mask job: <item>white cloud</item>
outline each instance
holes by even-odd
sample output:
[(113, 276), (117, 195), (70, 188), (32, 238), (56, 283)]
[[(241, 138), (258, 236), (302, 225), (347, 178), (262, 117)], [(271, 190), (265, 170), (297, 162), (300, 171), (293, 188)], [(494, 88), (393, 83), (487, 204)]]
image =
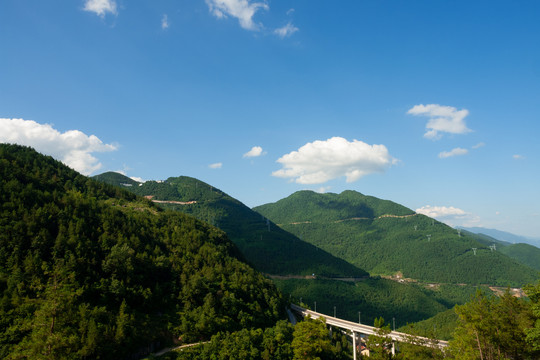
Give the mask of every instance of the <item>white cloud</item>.
[(456, 156), (461, 156), (466, 155), (469, 151), (466, 149), (461, 148), (457, 147), (459, 148), (455, 148), (450, 151), (444, 151), (438, 154), (439, 158), (446, 158)]
[(320, 194), (328, 192), (331, 188), (331, 186), (325, 186), (321, 187), (315, 190), (318, 193), (322, 193)]
[(275, 34), (282, 38), (288, 37), (292, 35), (294, 33), (299, 30), (296, 26), (292, 25), (293, 24), (289, 22), (288, 24), (280, 28), (278, 28), (274, 30), (274, 34)]
[(94, 13), (101, 17), (103, 17), (108, 13), (115, 15), (117, 14), (117, 6), (115, 0), (86, 0), (84, 8), (85, 11), (93, 12)]
[(448, 106), (443, 106), (436, 104), (430, 104), (426, 105), (420, 104), (421, 105), (416, 105), (406, 113), (417, 116), (425, 116), (430, 118), (426, 126), (427, 131), (423, 136), (430, 139), (438, 139), (442, 137), (441, 133), (462, 134), (472, 131), (466, 126), (464, 118), (470, 113), (466, 109), (458, 110), (454, 107)]
[(434, 218), (447, 224), (454, 227), (458, 225), (467, 227), (474, 226), (478, 226), (480, 221), (479, 217), (473, 214), (466, 212), (463, 210), (452, 206), (448, 207), (444, 206), (432, 206), (428, 205), (415, 210), (417, 213), (425, 215), (429, 217)]
[(248, 0), (205, 0), (211, 13), (218, 18), (226, 18), (228, 15), (238, 19), (241, 27), (248, 30), (258, 30), (261, 25), (253, 23), (253, 17), (259, 9), (268, 10), (269, 6), (264, 2), (251, 2)]
[(209, 168), (214, 169), (221, 169), (223, 164), (220, 162), (218, 163), (214, 163), (209, 165)]
[(353, 182), (368, 174), (375, 173), (381, 173), (398, 161), (389, 155), (387, 148), (383, 145), (370, 145), (357, 140), (350, 142), (340, 137), (334, 137), (325, 141), (316, 141), (306, 144), (296, 151), (284, 155), (276, 161), (283, 165), (282, 169), (272, 172), (273, 177), (289, 178), (299, 184), (320, 184), (345, 175), (347, 183)]
[(135, 181), (139, 182), (140, 183), (144, 183), (147, 181), (145, 180), (140, 177), (131, 176), (130, 178)]
[(471, 147), (474, 149), (477, 149), (485, 146), (485, 143), (483, 142), (481, 142)]
[(287, 15), (289, 16), (295, 12), (295, 9), (293, 8), (289, 8), (291, 9), (287, 10), (286, 15)]
[(417, 213), (425, 215), (434, 218), (446, 217), (451, 216), (463, 216), (467, 214), (464, 210), (450, 206), (451, 207), (439, 206), (432, 206), (428, 205), (423, 207), (415, 210)]
[(98, 138), (94, 134), (89, 136), (78, 130), (70, 130), (62, 133), (55, 129), (49, 124), (40, 124), (32, 120), (0, 118), (0, 142), (13, 143), (30, 146), (45, 154), (50, 155), (83, 174), (88, 175), (102, 167), (102, 164), (90, 153), (99, 152), (103, 152), (116, 150), (117, 146), (110, 144), (105, 144)]
[(170, 27), (169, 26), (168, 18), (167, 14), (165, 14), (162, 16), (161, 23), (161, 28), (164, 30)]
[(514, 156), (513, 154), (513, 158), (517, 160), (521, 160), (525, 158), (524, 156), (519, 154), (515, 154)]
[(244, 154), (243, 155), (244, 158), (249, 157), (258, 157), (267, 153), (265, 151), (264, 153), (262, 147), (258, 146), (255, 146), (251, 148), (251, 150)]

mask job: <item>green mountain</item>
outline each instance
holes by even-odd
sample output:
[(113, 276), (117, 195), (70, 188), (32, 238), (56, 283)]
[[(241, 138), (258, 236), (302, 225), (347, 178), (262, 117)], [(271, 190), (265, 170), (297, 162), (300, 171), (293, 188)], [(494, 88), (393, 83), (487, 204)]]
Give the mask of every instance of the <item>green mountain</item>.
[(183, 213), (164, 211), (147, 200), (124, 190), (82, 176), (54, 159), (39, 154), (30, 148), (0, 143), (0, 358), (11, 359), (114, 359), (137, 358), (178, 338), (182, 342), (204, 340), (219, 331), (234, 331), (244, 328), (257, 328), (275, 324), (283, 308), (282, 298), (273, 283), (239, 260), (240, 254), (236, 246), (219, 230)]
[(479, 233), (474, 233), (461, 228), (458, 230), (461, 234), (470, 236), (479, 242), (487, 246), (497, 245), (495, 246), (498, 247), (503, 247), (511, 245), (511, 243), (504, 241), (499, 240), (491, 236), (485, 234)]
[(497, 250), (522, 264), (530, 267), (536, 270), (540, 270), (540, 250), (538, 247), (525, 243), (517, 243), (513, 244), (509, 242), (499, 240), (491, 236), (481, 233), (473, 233), (466, 230), (462, 229), (462, 233), (467, 234), (484, 244), (489, 246), (496, 245)]
[(535, 246), (540, 246), (540, 239), (527, 237), (513, 234), (508, 232), (498, 230), (479, 227), (460, 227), (463, 229), (473, 233), (486, 235), (504, 242), (511, 243), (526, 243)]
[[(248, 261), (261, 271), (269, 274), (284, 275), (315, 275), (331, 277), (362, 277), (368, 275), (365, 271), (331, 255), (327, 252), (304, 241), (275, 225), (275, 224), (217, 188), (191, 177), (172, 177), (164, 181), (150, 181), (125, 188), (128, 190), (158, 203), (161, 207), (189, 214), (218, 227), (227, 233), (228, 237), (235, 243)], [(120, 174), (112, 173), (104, 173), (94, 178), (119, 186), (124, 186), (130, 179)]]
[(540, 271), (540, 249), (534, 246), (527, 244), (521, 243), (516, 244), (512, 244), (505, 247), (500, 247), (500, 252), (532, 268)]
[(367, 270), (372, 274), (393, 275), (398, 274), (403, 277), (432, 282), (447, 283), (487, 284), (505, 286), (519, 286), (536, 281), (537, 271), (519, 263), (498, 251), (494, 251), (467, 234), (459, 234), (455, 229), (390, 201), (382, 200), (352, 191), (346, 191), (340, 194), (320, 194), (309, 191), (300, 191), (275, 203), (253, 208), (286, 230), (342, 259)]

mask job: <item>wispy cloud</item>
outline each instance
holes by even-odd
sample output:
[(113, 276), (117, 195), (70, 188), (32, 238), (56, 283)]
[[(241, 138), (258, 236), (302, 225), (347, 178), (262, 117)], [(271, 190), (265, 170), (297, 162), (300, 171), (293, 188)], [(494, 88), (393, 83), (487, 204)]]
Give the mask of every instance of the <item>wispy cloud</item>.
[(523, 155), (519, 154), (515, 154), (514, 156), (513, 154), (513, 159), (520, 160), (525, 159), (525, 157)]
[(419, 104), (408, 110), (407, 114), (418, 116), (424, 116), (430, 118), (426, 126), (426, 132), (423, 137), (436, 140), (442, 138), (442, 133), (461, 134), (467, 133), (472, 131), (466, 126), (465, 119), (469, 113), (467, 109), (458, 110), (454, 107), (448, 106), (443, 106), (436, 104), (429, 104), (427, 105)]
[(169, 25), (167, 13), (162, 16), (161, 23), (161, 28), (164, 30), (169, 28)]
[(220, 162), (216, 163), (214, 163), (209, 165), (208, 167), (211, 169), (221, 169), (223, 164)]
[(289, 22), (288, 24), (280, 28), (278, 28), (274, 30), (274, 34), (275, 34), (282, 38), (288, 37), (299, 30), (296, 26), (292, 25), (293, 24)]
[(101, 17), (103, 17), (108, 13), (115, 15), (117, 14), (117, 6), (115, 0), (86, 0), (83, 10), (94, 13)]
[(205, 0), (211, 13), (218, 18), (225, 18), (229, 16), (236, 18), (239, 22), (240, 26), (245, 29), (254, 31), (260, 29), (261, 25), (254, 22), (253, 18), (259, 9), (268, 10), (269, 6), (264, 2), (254, 2), (247, 0)]
[(244, 154), (243, 153), (243, 158), (259, 157), (260, 156), (266, 154), (266, 152), (263, 152), (263, 151), (262, 147), (258, 146), (255, 146), (251, 148), (251, 150)]
[(303, 146), (296, 151), (284, 155), (276, 161), (282, 164), (283, 168), (272, 173), (273, 176), (290, 179), (301, 184), (320, 184), (339, 177), (345, 176), (348, 183), (353, 182), (368, 174), (384, 172), (389, 167), (398, 162), (388, 152), (387, 148), (383, 145), (370, 145), (358, 140), (349, 141), (340, 137), (334, 137), (325, 141), (318, 140)]
[(485, 146), (486, 144), (483, 142), (481, 142), (477, 144), (473, 146), (472, 145), (472, 149), (477, 149)]
[(444, 151), (438, 154), (439, 158), (447, 158), (457, 156), (461, 156), (466, 155), (469, 151), (466, 149), (461, 148), (457, 147), (459, 148), (455, 148), (450, 151)]
[(32, 120), (0, 118), (0, 142), (14, 143), (33, 147), (38, 151), (45, 154), (50, 155), (83, 174), (88, 175), (101, 168), (102, 164), (91, 154), (97, 152), (104, 152), (116, 150), (118, 146), (110, 144), (105, 144), (98, 138), (94, 134), (89, 136), (78, 130), (70, 130), (62, 133), (55, 129), (49, 124), (40, 124)]

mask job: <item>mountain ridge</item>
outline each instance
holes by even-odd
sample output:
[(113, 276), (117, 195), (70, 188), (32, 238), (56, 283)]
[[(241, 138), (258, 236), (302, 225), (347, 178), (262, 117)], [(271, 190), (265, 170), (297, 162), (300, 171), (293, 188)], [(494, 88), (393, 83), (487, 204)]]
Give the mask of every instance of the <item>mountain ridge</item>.
[[(455, 230), (444, 224), (420, 214), (403, 218), (396, 216), (413, 215), (414, 211), (391, 201), (378, 199), (353, 191), (347, 191), (340, 194), (321, 194), (310, 191), (301, 191), (273, 203), (259, 206), (254, 209), (289, 231), (326, 250), (331, 253), (367, 270), (372, 274), (391, 275), (400, 272), (405, 277), (431, 282), (450, 283), (487, 284), (505, 286), (509, 285), (518, 286), (535, 281), (536, 271), (514, 260), (467, 235), (461, 235)], [(339, 221), (355, 217), (359, 219), (355, 221)], [(380, 215), (395, 215), (385, 217)]]
[[(310, 275), (314, 274), (332, 277), (363, 277), (369, 275), (366, 271), (331, 255), (309, 243), (282, 229), (272, 222), (222, 191), (197, 179), (187, 176), (171, 177), (163, 181), (148, 181), (137, 186), (123, 187), (130, 191), (141, 196), (152, 197), (151, 201), (177, 201), (185, 204), (165, 203), (157, 203), (163, 208), (180, 211), (194, 216), (225, 231), (229, 237), (239, 248), (249, 262), (262, 272), (275, 275)], [(125, 181), (125, 175), (105, 173), (93, 177), (98, 180), (108, 182), (118, 186)]]

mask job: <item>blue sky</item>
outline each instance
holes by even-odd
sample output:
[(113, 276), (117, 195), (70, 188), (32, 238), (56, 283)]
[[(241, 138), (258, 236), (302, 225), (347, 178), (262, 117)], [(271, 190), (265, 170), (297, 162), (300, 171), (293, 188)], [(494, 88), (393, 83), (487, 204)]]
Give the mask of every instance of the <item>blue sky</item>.
[(300, 189), (337, 192), (350, 189), (396, 202), (454, 225), (482, 226), (540, 238), (539, 141), (540, 93), (540, 1), (338, 1), (156, 0), (152, 1), (102, 0), (50, 1), (34, 0), (1, 0), (0, 9), (0, 141), (23, 143), (51, 155), (90, 176), (110, 170), (146, 180), (185, 175), (204, 180), (251, 206), (274, 202)]

